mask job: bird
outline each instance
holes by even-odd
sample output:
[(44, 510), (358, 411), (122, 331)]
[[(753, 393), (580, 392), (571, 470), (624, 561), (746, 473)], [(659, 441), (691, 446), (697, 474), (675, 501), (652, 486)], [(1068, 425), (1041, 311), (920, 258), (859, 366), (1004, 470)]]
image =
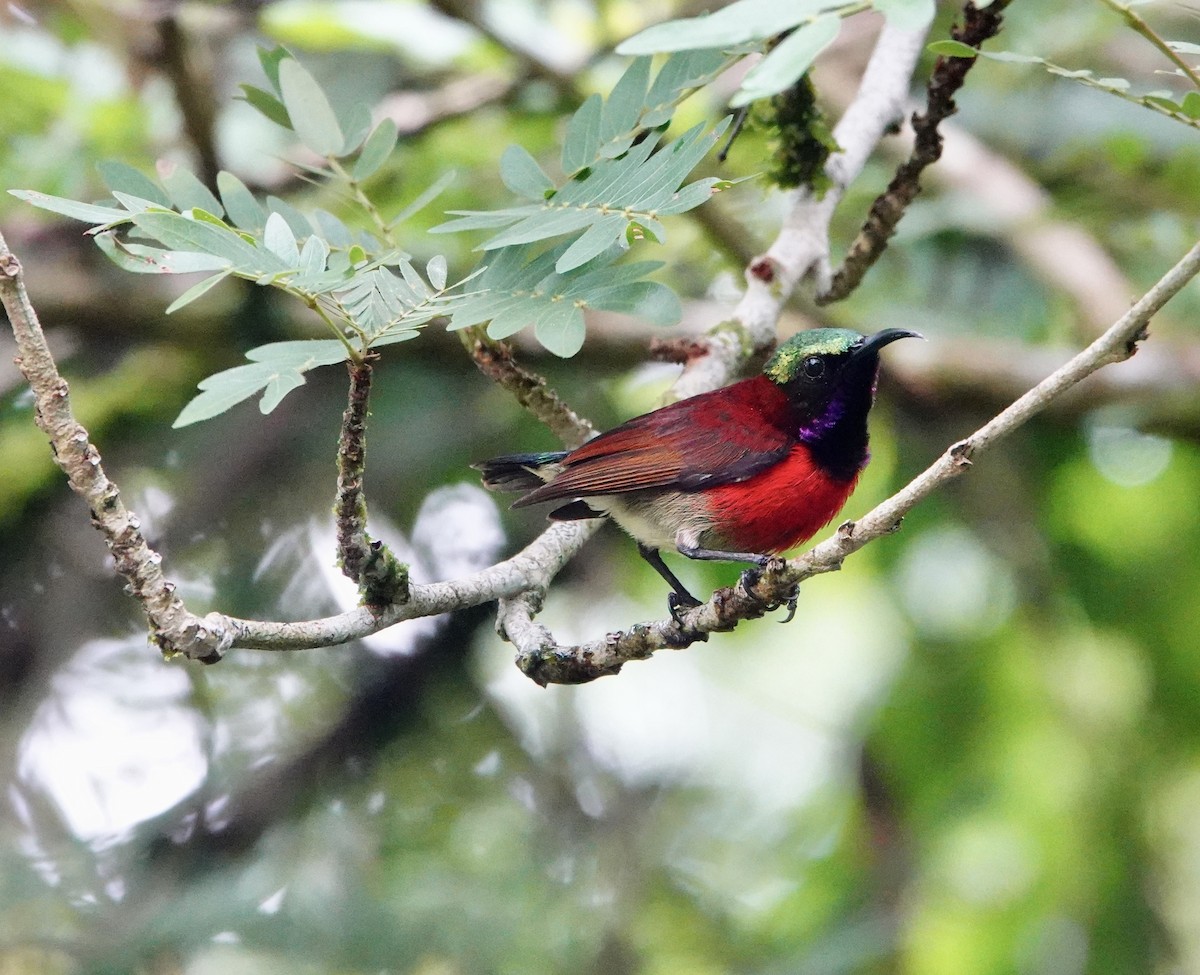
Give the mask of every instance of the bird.
[(513, 508), (566, 500), (547, 515), (551, 521), (610, 518), (635, 539), (639, 553), (669, 585), (668, 610), (678, 624), (683, 610), (700, 604), (664, 562), (660, 550), (671, 549), (690, 559), (741, 562), (759, 566), (810, 538), (833, 519), (847, 501), (869, 459), (868, 419), (878, 380), (880, 350), (898, 339), (923, 336), (907, 329), (887, 328), (868, 336), (843, 328), (816, 328), (798, 333), (781, 344), (757, 375), (715, 390), (686, 398), (632, 419), (570, 450), (510, 454), (475, 464), (487, 489), (504, 492), (523, 491)]

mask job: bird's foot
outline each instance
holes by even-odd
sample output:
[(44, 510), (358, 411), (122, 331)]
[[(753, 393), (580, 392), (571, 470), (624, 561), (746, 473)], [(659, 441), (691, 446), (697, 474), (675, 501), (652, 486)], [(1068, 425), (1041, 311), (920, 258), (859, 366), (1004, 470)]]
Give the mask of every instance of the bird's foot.
[[(761, 580), (763, 573), (769, 568), (782, 569), (784, 562), (781, 558), (773, 557), (763, 557), (762, 565), (743, 571), (739, 580), (739, 586), (753, 599), (766, 609), (771, 605), (756, 594), (755, 588)], [(783, 604), (788, 610), (787, 616), (780, 622), (788, 623), (794, 618), (797, 606), (799, 585), (793, 586), (786, 600)]]
[(769, 605), (756, 594), (755, 589), (762, 577), (763, 567), (758, 566), (745, 570), (739, 576), (738, 587), (760, 608), (752, 615), (756, 617), (764, 615)]
[(778, 568), (783, 565), (783, 560), (777, 556), (761, 555), (746, 555), (743, 560), (754, 562), (754, 567), (744, 570), (739, 577), (739, 585), (749, 594), (753, 596), (753, 589), (759, 582), (765, 570), (771, 567)]
[(670, 615), (676, 624), (682, 628), (684, 624), (680, 614), (689, 609), (702, 605), (701, 601), (685, 592), (677, 592), (673, 591), (668, 594), (668, 607)]

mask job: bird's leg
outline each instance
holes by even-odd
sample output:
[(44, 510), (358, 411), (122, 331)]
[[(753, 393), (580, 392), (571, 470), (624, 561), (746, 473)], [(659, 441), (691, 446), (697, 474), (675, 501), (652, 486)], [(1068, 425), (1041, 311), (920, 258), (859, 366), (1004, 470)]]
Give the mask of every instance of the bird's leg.
[(763, 568), (772, 558), (766, 554), (729, 552), (703, 548), (677, 540), (678, 551), (686, 557), (697, 560), (747, 562)]
[(639, 553), (648, 564), (652, 566), (671, 587), (673, 591), (668, 595), (668, 605), (671, 618), (680, 625), (680, 612), (685, 609), (701, 605), (701, 601), (695, 598), (683, 585), (663, 561), (658, 549), (650, 547), (638, 542), (637, 546)]

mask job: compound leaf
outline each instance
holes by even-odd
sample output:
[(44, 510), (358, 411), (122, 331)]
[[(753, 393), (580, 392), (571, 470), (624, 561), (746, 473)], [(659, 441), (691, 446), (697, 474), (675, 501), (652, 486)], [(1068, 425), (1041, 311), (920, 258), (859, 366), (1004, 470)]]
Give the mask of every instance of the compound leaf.
[(246, 353), (250, 363), (213, 374), (199, 383), (200, 393), (187, 404), (173, 423), (173, 427), (178, 428), (217, 416), (262, 390), (266, 391), (260, 406), (262, 412), (267, 413), (274, 409), (286, 394), (304, 383), (303, 373), (318, 366), (338, 363), (346, 358), (347, 350), (341, 342), (332, 339), (276, 342), (253, 349)]

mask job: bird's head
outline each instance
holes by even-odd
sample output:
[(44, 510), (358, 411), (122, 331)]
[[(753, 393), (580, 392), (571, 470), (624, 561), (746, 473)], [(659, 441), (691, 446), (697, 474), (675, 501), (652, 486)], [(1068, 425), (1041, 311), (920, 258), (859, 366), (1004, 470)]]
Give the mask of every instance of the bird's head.
[(921, 337), (919, 333), (902, 329), (884, 329), (868, 337), (848, 329), (822, 328), (800, 332), (781, 345), (764, 366), (764, 375), (783, 389), (804, 421), (800, 437), (805, 440), (818, 438), (835, 427), (848, 412), (865, 414), (870, 406), (877, 377), (880, 351), (884, 346), (904, 337)]

